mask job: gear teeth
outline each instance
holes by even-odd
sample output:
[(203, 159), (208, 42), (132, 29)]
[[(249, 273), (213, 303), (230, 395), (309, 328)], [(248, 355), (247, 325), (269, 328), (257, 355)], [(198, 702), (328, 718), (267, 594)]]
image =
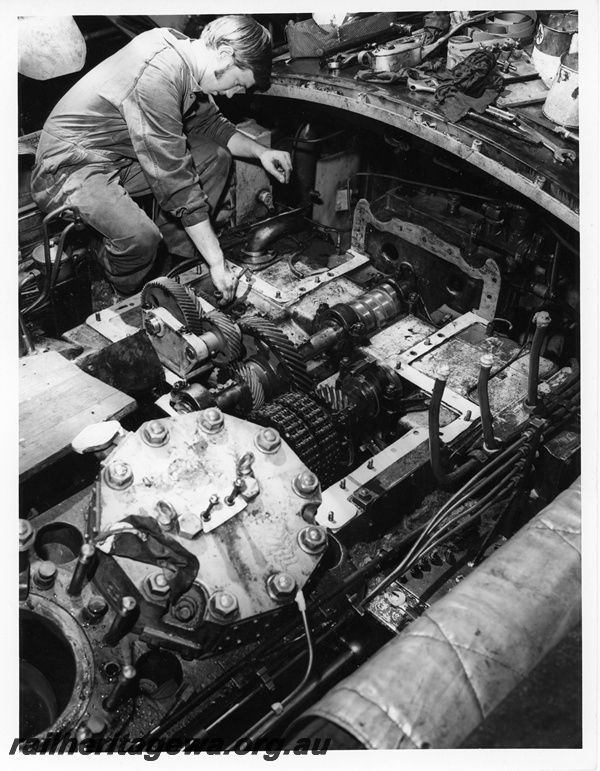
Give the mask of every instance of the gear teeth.
[(193, 333), (198, 335), (202, 334), (202, 323), (203, 313), (196, 296), (190, 289), (181, 285), (172, 279), (164, 277), (148, 282), (143, 288), (141, 294), (141, 305), (148, 304), (154, 307), (163, 307), (170, 312)]
[(224, 352), (227, 362), (234, 361), (240, 357), (242, 349), (242, 340), (240, 328), (224, 314), (217, 310), (209, 312), (205, 315), (204, 320), (209, 322), (216, 327), (224, 339), (225, 343), (225, 350)]
[(238, 375), (239, 379), (246, 383), (250, 391), (252, 400), (252, 410), (258, 409), (262, 407), (265, 401), (265, 396), (263, 387), (253, 370), (244, 363), (240, 362), (230, 366), (230, 371)]
[(350, 407), (350, 403), (348, 397), (339, 389), (334, 386), (325, 386), (321, 385), (316, 390), (316, 394), (335, 414), (347, 411)]
[(259, 317), (248, 317), (239, 321), (239, 326), (243, 333), (261, 340), (266, 343), (280, 362), (282, 367), (288, 378), (291, 388), (310, 393), (313, 389), (313, 384), (309, 376), (304, 362), (287, 336), (272, 323), (266, 319)]

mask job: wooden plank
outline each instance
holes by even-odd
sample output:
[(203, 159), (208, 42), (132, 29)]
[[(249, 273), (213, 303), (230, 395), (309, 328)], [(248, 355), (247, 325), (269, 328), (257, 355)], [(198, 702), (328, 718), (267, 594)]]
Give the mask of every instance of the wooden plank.
[(49, 465), (56, 459), (69, 453), (72, 439), (86, 426), (111, 419), (118, 419), (133, 411), (137, 405), (133, 398), (87, 374), (56, 352), (51, 351), (30, 356), (20, 361), (19, 380), (20, 384), (19, 413), (20, 436), (19, 441), (19, 471), (21, 481)]

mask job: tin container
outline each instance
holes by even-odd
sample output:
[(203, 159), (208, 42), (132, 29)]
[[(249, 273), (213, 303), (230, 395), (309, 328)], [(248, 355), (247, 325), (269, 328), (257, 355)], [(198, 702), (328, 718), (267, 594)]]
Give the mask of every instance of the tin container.
[(552, 121), (567, 128), (579, 128), (579, 111), (578, 107), (579, 95), (578, 53), (567, 53), (562, 56), (557, 74), (552, 84), (542, 110), (544, 115)]
[(363, 66), (378, 72), (396, 72), (405, 68), (415, 67), (421, 63), (421, 51), (422, 39), (418, 37), (409, 37), (381, 44), (371, 50), (361, 51), (358, 55), (359, 64)]
[(570, 51), (573, 36), (577, 31), (577, 17), (573, 15), (565, 15), (562, 20), (554, 13), (548, 18), (539, 21), (535, 37), (531, 60), (545, 85), (550, 88), (560, 66), (562, 56)]

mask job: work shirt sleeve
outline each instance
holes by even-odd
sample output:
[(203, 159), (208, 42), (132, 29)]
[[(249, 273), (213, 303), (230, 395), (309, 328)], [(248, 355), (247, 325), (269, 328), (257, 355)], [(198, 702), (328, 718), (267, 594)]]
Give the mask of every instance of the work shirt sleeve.
[[(182, 69), (183, 65), (179, 56), (173, 52), (164, 52), (148, 63), (122, 104), (123, 116), (127, 124), (134, 150), (154, 195), (161, 208), (180, 218), (184, 226), (191, 226), (208, 219), (208, 208), (207, 197), (203, 191), (188, 148), (184, 131), (182, 82), (187, 75)], [(225, 144), (235, 131), (234, 127), (221, 116), (214, 104), (202, 105), (200, 131), (210, 139)]]

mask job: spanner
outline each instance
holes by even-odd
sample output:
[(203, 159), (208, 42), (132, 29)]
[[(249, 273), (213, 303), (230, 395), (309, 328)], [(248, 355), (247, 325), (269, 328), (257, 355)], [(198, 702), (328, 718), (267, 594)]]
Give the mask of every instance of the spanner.
[(562, 147), (553, 142), (530, 125), (526, 120), (519, 116), (516, 120), (520, 130), (542, 144), (553, 152), (555, 160), (563, 164), (566, 160), (575, 161), (577, 157), (576, 153), (570, 149)]
[(407, 77), (407, 84), (410, 91), (418, 91), (435, 92), (440, 84), (438, 80), (432, 77), (416, 78)]

